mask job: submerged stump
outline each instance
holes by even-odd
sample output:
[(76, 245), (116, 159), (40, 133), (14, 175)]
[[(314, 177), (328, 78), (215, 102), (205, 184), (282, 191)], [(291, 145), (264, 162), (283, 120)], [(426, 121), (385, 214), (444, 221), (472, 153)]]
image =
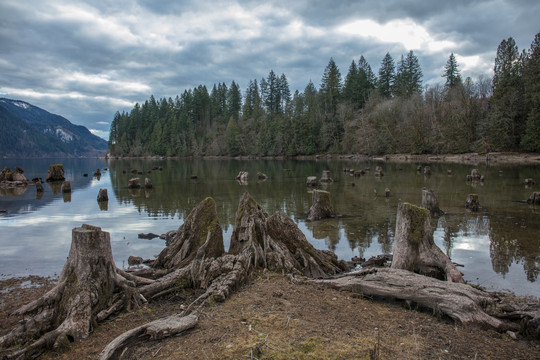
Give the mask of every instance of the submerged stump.
[(471, 210), (472, 211), (476, 212), (477, 211), (481, 208), (480, 205), (478, 197), (478, 194), (469, 194), (466, 199), (466, 208)]

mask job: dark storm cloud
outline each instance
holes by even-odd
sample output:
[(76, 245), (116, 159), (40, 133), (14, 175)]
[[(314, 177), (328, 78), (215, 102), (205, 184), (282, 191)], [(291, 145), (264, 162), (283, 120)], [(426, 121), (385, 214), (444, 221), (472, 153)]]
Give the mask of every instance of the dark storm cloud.
[(0, 4), (0, 95), (27, 101), (86, 126), (105, 138), (115, 111), (129, 110), (135, 102), (143, 102), (152, 94), (156, 97), (173, 97), (202, 83), (210, 91), (214, 83), (225, 82), (228, 86), (234, 79), (244, 91), (250, 80), (266, 77), (271, 69), (278, 74), (285, 73), (292, 91), (303, 90), (309, 81), (319, 86), (324, 69), (332, 56), (344, 77), (351, 62), (364, 55), (376, 74), (384, 54), (389, 52), (397, 63), (401, 55), (413, 50), (418, 57), (424, 73), (424, 82), (431, 84), (442, 82), (442, 70), (450, 52), (454, 52), (464, 76), (490, 75), (497, 46), (503, 38), (514, 37), (520, 49), (527, 48), (539, 30), (540, 2), (523, 0), (447, 1), (276, 1), (264, 3), (257, 1), (167, 1), (133, 0), (75, 1), (3, 0)]

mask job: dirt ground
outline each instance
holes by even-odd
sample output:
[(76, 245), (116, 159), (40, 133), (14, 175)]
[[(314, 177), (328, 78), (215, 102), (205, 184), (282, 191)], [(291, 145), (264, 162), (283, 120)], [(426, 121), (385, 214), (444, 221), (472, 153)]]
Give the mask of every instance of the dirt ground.
[[(513, 340), (507, 334), (458, 325), (447, 319), (435, 318), (432, 314), (405, 308), (403, 303), (391, 303), (356, 297), (351, 294), (309, 284), (292, 284), (282, 275), (258, 273), (252, 283), (240, 289), (223, 303), (206, 306), (201, 309), (197, 326), (182, 335), (158, 342), (143, 343), (130, 354), (129, 358), (146, 359), (540, 359), (540, 341)], [(123, 332), (150, 321), (181, 311), (198, 294), (178, 293), (167, 299), (151, 303), (131, 313), (123, 313), (98, 327), (87, 340), (71, 345), (70, 349), (59, 352), (51, 351), (42, 355), (39, 359), (62, 359), (66, 360), (97, 359), (102, 349), (111, 341)], [(0, 281), (0, 336), (15, 327), (20, 319), (8, 316), (13, 310), (39, 296), (54, 285), (54, 281), (46, 278), (32, 277)]]

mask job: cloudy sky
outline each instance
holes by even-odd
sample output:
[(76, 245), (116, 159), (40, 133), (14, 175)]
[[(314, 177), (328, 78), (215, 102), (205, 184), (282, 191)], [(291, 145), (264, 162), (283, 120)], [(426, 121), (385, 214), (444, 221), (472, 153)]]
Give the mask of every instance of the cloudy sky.
[(454, 51), (463, 77), (491, 76), (496, 49), (501, 40), (513, 37), (520, 49), (527, 49), (540, 29), (540, 0), (434, 0), (324, 1), (320, 0), (256, 1), (245, 0), (231, 1), (71, 0), (0, 0), (0, 96), (26, 101), (88, 127), (94, 134), (107, 138), (111, 121), (116, 111), (130, 110), (136, 102), (144, 102), (152, 93), (156, 98), (173, 97), (202, 83), (210, 89), (214, 83), (236, 81), (244, 91), (250, 79), (260, 80), (272, 70), (278, 74), (285, 73), (292, 91), (302, 91), (310, 80), (318, 87), (329, 58), (333, 57), (344, 78), (351, 62), (363, 54), (376, 74), (384, 54), (389, 52), (396, 61), (411, 49), (418, 56), (424, 75), (424, 84), (442, 83), (441, 73), (450, 53)]

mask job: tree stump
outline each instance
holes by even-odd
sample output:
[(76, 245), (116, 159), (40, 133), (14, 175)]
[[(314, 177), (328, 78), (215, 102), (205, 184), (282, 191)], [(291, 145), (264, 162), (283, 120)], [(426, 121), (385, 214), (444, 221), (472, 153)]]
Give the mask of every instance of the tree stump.
[(433, 238), (433, 230), (430, 223), (430, 216), (428, 210), (408, 203), (400, 203), (398, 208), (395, 237), (393, 247), (393, 259), (391, 268), (396, 269), (403, 269), (442, 280), (464, 283), (464, 281), (460, 272), (450, 260), (435, 244)]
[(528, 204), (536, 205), (540, 205), (540, 192), (533, 192), (530, 196), (528, 200), (527, 201)]
[(70, 342), (85, 339), (97, 322), (104, 320), (110, 315), (125, 308), (129, 309), (138, 305), (143, 301), (133, 282), (126, 280), (121, 271), (116, 268), (111, 251), (110, 234), (101, 230), (101, 228), (84, 224), (81, 228), (73, 228), (71, 249), (56, 286), (43, 296), (15, 311), (14, 315), (36, 314), (32, 317), (25, 319), (21, 326), (0, 338), (0, 346), (5, 347), (17, 346), (7, 357), (20, 358), (33, 358), (47, 348), (63, 346)]
[(261, 180), (267, 180), (268, 176), (266, 174), (259, 172), (257, 174), (258, 179)]
[(64, 173), (64, 168), (62, 164), (52, 164), (49, 166), (48, 173), (46, 179), (46, 181), (61, 181), (65, 180)]
[(94, 174), (94, 176), (99, 178), (102, 175), (99, 168), (98, 168)]
[(466, 208), (471, 210), (472, 211), (476, 212), (477, 211), (480, 209), (480, 205), (478, 197), (478, 194), (469, 194), (466, 199)]
[(424, 169), (424, 174), (425, 176), (429, 176), (432, 175), (432, 171), (430, 166), (425, 166)]
[(69, 181), (64, 181), (62, 185), (62, 192), (65, 193), (71, 193), (71, 186)]
[(141, 188), (140, 179), (141, 178), (133, 178), (128, 181), (128, 189), (139, 189)]
[(148, 178), (145, 178), (145, 189), (152, 189), (153, 187), (152, 181)]
[(106, 202), (109, 200), (107, 190), (106, 188), (101, 188), (103, 189), (100, 189), (97, 197), (97, 201), (100, 202)]
[(326, 218), (330, 218), (335, 217), (335, 213), (332, 205), (330, 199), (330, 193), (326, 191), (320, 190), (313, 190), (312, 197), (312, 205), (309, 210), (307, 214), (307, 220), (313, 221)]
[(333, 181), (333, 180), (330, 175), (330, 171), (328, 170), (324, 170), (321, 177), (320, 182), (325, 183), (332, 183)]
[(217, 210), (215, 201), (209, 196), (196, 206), (190, 213), (183, 224), (178, 230), (175, 237), (170, 241), (168, 245), (159, 255), (154, 263), (154, 267), (167, 269), (168, 271), (181, 268), (191, 263), (197, 253), (203, 244), (208, 243), (208, 246), (204, 248), (204, 253), (205, 257), (219, 257), (225, 253), (223, 242), (222, 228), (217, 217)]
[(306, 186), (311, 187), (315, 187), (319, 184), (318, 183), (317, 177), (313, 176), (308, 176), (306, 180)]
[(527, 186), (531, 186), (535, 184), (534, 180), (531, 178), (526, 178), (525, 181), (525, 185)]
[(35, 181), (36, 191), (38, 193), (43, 193), (44, 191), (44, 189), (41, 183), (42, 182), (37, 181), (36, 183)]
[(380, 177), (384, 176), (384, 174), (382, 170), (382, 167), (380, 166), (376, 166), (374, 174), (376, 177)]
[(248, 180), (249, 173), (246, 171), (240, 171), (236, 177), (234, 178), (237, 180), (241, 182), (247, 182)]
[(473, 181), (480, 180), (481, 176), (479, 171), (477, 170), (479, 169), (472, 169), (471, 174), (471, 178)]
[(439, 207), (438, 201), (434, 194), (433, 190), (428, 189), (424, 188), (422, 191), (422, 202), (421, 206), (426, 209), (429, 210), (431, 217), (438, 217), (444, 214), (444, 213)]

